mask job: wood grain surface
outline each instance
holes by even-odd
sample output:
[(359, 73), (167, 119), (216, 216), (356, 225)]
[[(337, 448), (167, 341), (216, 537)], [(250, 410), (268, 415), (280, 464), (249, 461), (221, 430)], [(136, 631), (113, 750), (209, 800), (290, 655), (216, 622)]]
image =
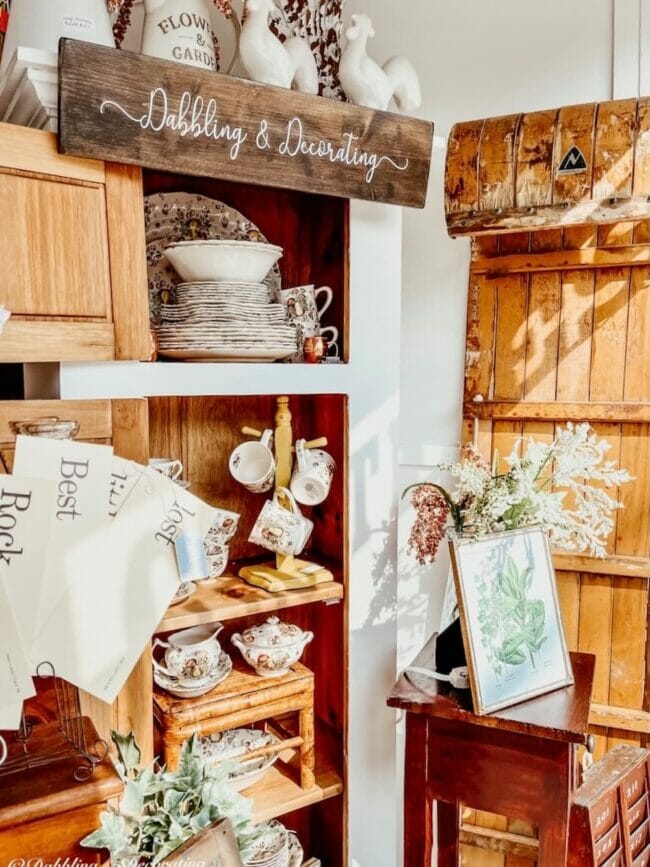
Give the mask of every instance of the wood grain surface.
[(433, 132), (431, 123), (224, 76), (139, 54), (63, 39), (60, 48), (60, 91), (59, 148), (65, 153), (186, 173), (320, 193), (418, 207), (425, 205)]

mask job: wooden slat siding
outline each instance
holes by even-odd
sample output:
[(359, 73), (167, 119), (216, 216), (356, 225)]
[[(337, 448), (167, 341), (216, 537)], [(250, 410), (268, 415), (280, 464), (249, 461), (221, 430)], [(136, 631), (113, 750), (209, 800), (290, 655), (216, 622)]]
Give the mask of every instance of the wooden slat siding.
[[(611, 660), (611, 635), (613, 608), (613, 597), (612, 578), (605, 576), (590, 576), (589, 582), (581, 578), (578, 646), (581, 652), (588, 652), (596, 655), (596, 661), (594, 685), (592, 700), (602, 704), (607, 704), (609, 695), (609, 680)], [(597, 737), (596, 758), (600, 758), (606, 750), (606, 739)]]
[(606, 555), (602, 558), (596, 558), (583, 554), (575, 554), (571, 552), (561, 552), (555, 549), (553, 556), (555, 568), (560, 570), (573, 571), (584, 573), (586, 578), (589, 574), (599, 574), (605, 572), (610, 575), (615, 576), (635, 578), (643, 578), (650, 577), (650, 559), (643, 557), (627, 557), (612, 555)]
[(591, 346), (593, 326), (595, 277), (593, 272), (567, 272), (562, 273), (562, 286), (556, 398), (561, 401), (585, 401), (589, 399), (588, 387), (591, 356)]
[[(555, 401), (479, 400), (473, 400), (465, 404), (465, 414), (467, 418), (489, 419), (552, 420), (563, 422), (589, 419), (593, 421), (611, 422), (650, 423), (650, 403), (621, 401), (613, 402), (573, 402)], [(627, 365), (632, 362), (626, 361), (626, 379), (627, 377)], [(532, 342), (528, 337), (528, 346)]]
[[(526, 318), (528, 307), (528, 275), (511, 275), (500, 280), (497, 285), (497, 306), (495, 322), (494, 355), (494, 380), (493, 395), (495, 399), (522, 399), (524, 392), (524, 385), (526, 350), (526, 336), (521, 324)], [(500, 252), (520, 252), (528, 247), (528, 235), (514, 234), (500, 238)]]
[[(474, 274), (484, 274), (491, 279), (496, 279), (510, 273), (545, 272), (601, 268), (624, 267), (628, 266), (645, 270), (650, 263), (650, 244), (633, 244), (626, 246), (589, 248), (574, 250), (561, 250), (555, 249), (547, 253), (529, 252), (520, 255), (485, 257), (473, 260), (472, 267)], [(547, 233), (541, 231), (533, 236)], [(562, 230), (551, 230), (557, 232)]]
[[(560, 109), (558, 119), (556, 132), (554, 165), (550, 177), (554, 178), (553, 202), (557, 204), (568, 202), (579, 202), (589, 200), (591, 196), (593, 177), (594, 128), (596, 119), (596, 103), (587, 105), (571, 106)], [(587, 163), (587, 170), (579, 173), (559, 175), (557, 171), (563, 158), (573, 146), (577, 146), (584, 156)]]
[(579, 641), (580, 582), (580, 573), (567, 571), (557, 571), (557, 583), (568, 649), (577, 652)]
[(450, 134), (447, 147), (445, 182), (445, 201), (447, 210), (454, 212), (468, 212), (478, 209), (479, 196), (478, 173), (478, 163), (481, 135), (484, 121), (455, 125)]
[(486, 281), (483, 277), (478, 276), (471, 282), (468, 297), (467, 334), (465, 368), (465, 393), (473, 398), (478, 395), (486, 397), (492, 394), (493, 390), (495, 323), (497, 312), (497, 288), (495, 283)]
[[(553, 400), (556, 392), (558, 339), (561, 293), (561, 278), (559, 272), (531, 274), (529, 280), (528, 304), (529, 312), (527, 329), (524, 396), (526, 400)], [(555, 230), (551, 233), (538, 233), (532, 236), (531, 240), (534, 250), (543, 250), (561, 243), (561, 231)]]
[(487, 120), (483, 127), (480, 146), (478, 175), (479, 179), (479, 210), (496, 210), (514, 207), (516, 140), (519, 116), (511, 115)]
[(553, 200), (553, 192), (552, 173), (555, 131), (558, 112), (554, 110), (530, 113), (521, 118), (517, 154), (516, 189), (516, 203), (524, 202), (528, 205), (535, 206), (550, 205)]
[(149, 360), (152, 352), (149, 317), (147, 265), (145, 252), (144, 207), (142, 188), (142, 174), (140, 168), (124, 165), (106, 164), (107, 231), (109, 236), (111, 283), (115, 340), (115, 358), (119, 360)]
[(637, 113), (636, 144), (635, 148), (632, 192), (633, 196), (647, 196), (650, 189), (650, 98), (639, 99)]
[(591, 198), (598, 201), (610, 197), (628, 197), (632, 195), (632, 176), (637, 104), (637, 100), (621, 100), (599, 104), (594, 144), (593, 190)]

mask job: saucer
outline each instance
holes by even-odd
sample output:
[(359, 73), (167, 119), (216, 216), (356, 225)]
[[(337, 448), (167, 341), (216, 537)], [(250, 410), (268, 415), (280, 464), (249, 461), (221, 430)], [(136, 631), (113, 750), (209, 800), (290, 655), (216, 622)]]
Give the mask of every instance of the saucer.
[(193, 582), (190, 581), (186, 582), (182, 582), (179, 586), (170, 604), (172, 606), (180, 604), (187, 600), (196, 590), (196, 586)]
[(193, 683), (172, 679), (153, 668), (153, 678), (156, 685), (171, 695), (181, 698), (192, 698), (205, 695), (228, 677), (232, 670), (232, 660), (223, 650), (217, 665), (211, 669), (209, 676)]

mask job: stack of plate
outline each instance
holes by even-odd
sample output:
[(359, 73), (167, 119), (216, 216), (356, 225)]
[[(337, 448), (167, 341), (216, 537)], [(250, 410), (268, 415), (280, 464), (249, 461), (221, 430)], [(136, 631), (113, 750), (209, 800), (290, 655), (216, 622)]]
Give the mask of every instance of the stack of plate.
[(241, 362), (269, 362), (287, 358), (295, 352), (296, 340), (296, 327), (287, 323), (285, 309), (281, 304), (270, 302), (268, 285), (259, 283), (212, 282), (179, 283), (174, 290), (175, 298), (168, 303), (161, 303), (159, 310), (161, 322), (156, 328), (159, 353), (165, 357), (187, 360), (201, 360), (206, 359)]
[(55, 53), (43, 50), (23, 47), (18, 47), (4, 71), (0, 80), (0, 121), (52, 131), (57, 131), (58, 121), (58, 74), (57, 57)]

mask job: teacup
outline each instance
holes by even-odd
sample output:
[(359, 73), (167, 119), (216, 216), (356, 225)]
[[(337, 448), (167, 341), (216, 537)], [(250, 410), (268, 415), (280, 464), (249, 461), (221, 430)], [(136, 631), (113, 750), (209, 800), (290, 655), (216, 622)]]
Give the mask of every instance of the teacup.
[(227, 544), (217, 542), (205, 541), (205, 550), (209, 573), (207, 579), (214, 579), (220, 577), (225, 571), (227, 567), (229, 559), (229, 548)]
[(157, 458), (150, 458), (148, 462), (149, 466), (174, 481), (178, 479), (183, 471), (183, 465), (180, 460), (159, 457)]
[(221, 622), (182, 630), (169, 636), (168, 642), (155, 637), (153, 647), (165, 648), (164, 660), (165, 666), (153, 659), (153, 667), (164, 675), (174, 680), (190, 683), (206, 679), (212, 670), (217, 666), (222, 652), (220, 644), (216, 637), (223, 628)]
[[(332, 331), (333, 336), (327, 340), (335, 344), (338, 340), (338, 330), (334, 328), (321, 329), (321, 317), (331, 305), (333, 298), (333, 290), (327, 286), (323, 286), (317, 289), (312, 284), (303, 286), (288, 288), (280, 290), (280, 300), (285, 308), (288, 321), (296, 327), (297, 343), (297, 351), (290, 361), (303, 361), (303, 346), (306, 338), (317, 336), (327, 330)], [(318, 299), (320, 295), (325, 295), (325, 303), (318, 307)]]
[[(277, 487), (273, 498), (267, 501), (261, 511), (250, 534), (248, 541), (259, 546), (283, 555), (297, 555), (301, 553), (308, 541), (313, 529), (313, 523), (303, 516), (292, 494), (287, 488)], [(280, 503), (280, 497), (284, 497), (289, 503), (289, 509), (284, 508)]]
[(290, 488), (297, 501), (303, 505), (312, 506), (318, 505), (326, 499), (330, 491), (336, 466), (334, 459), (326, 452), (320, 449), (306, 449), (304, 439), (295, 441), (296, 463), (290, 483)]
[(237, 513), (217, 508), (215, 520), (208, 531), (205, 538), (206, 545), (212, 542), (217, 543), (226, 544), (233, 538), (237, 531), (240, 515)]
[(254, 493), (265, 493), (273, 487), (276, 465), (271, 446), (273, 435), (271, 429), (266, 429), (259, 441), (250, 441), (242, 443), (232, 452), (229, 462), (229, 469), (232, 476), (248, 490)]
[(332, 358), (338, 357), (338, 347), (336, 343), (331, 344), (323, 334), (324, 331), (331, 330), (338, 332), (332, 326), (332, 329), (323, 329), (320, 334), (312, 337), (308, 337), (304, 340), (303, 349), (303, 358), (304, 362), (313, 364), (323, 362), (328, 356), (329, 350), (333, 345), (335, 349), (335, 354)]

